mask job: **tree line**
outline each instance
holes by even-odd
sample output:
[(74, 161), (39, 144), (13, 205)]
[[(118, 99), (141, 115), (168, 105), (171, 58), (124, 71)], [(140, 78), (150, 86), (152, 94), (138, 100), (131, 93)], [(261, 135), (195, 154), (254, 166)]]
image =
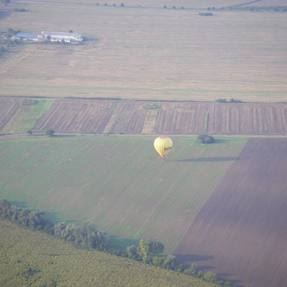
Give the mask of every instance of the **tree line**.
[(62, 222), (53, 224), (43, 212), (33, 211), (29, 209), (16, 206), (5, 200), (0, 200), (0, 217), (26, 227), (33, 230), (41, 230), (57, 238), (70, 242), (79, 247), (87, 249), (95, 249), (126, 257), (149, 264), (169, 269), (181, 271), (182, 267), (176, 262), (175, 256), (164, 254), (164, 246), (161, 242), (155, 241), (149, 241), (141, 239), (137, 245), (130, 245), (124, 250), (114, 247), (109, 240), (108, 234), (98, 231), (94, 225), (89, 223), (80, 224), (74, 223), (68, 223)]
[(0, 200), (0, 218), (7, 219), (13, 222), (26, 227), (33, 230), (41, 230), (52, 235), (57, 238), (63, 239), (72, 243), (77, 246), (88, 249), (93, 249), (104, 250), (107, 246), (107, 239), (104, 233), (98, 231), (94, 225), (90, 224), (76, 224), (72, 223), (68, 224), (63, 222), (54, 224), (43, 212), (33, 211), (29, 209), (16, 206), (12, 204), (6, 200)]
[(202, 279), (206, 281), (219, 284), (221, 286), (232, 286), (229, 281), (218, 280), (213, 272), (207, 272), (199, 271), (195, 264), (188, 266), (180, 264), (174, 255), (166, 255), (164, 252), (164, 244), (158, 241), (140, 239), (137, 245), (130, 245), (124, 250), (118, 247), (114, 247), (107, 234), (97, 230), (94, 224), (86, 223), (81, 224), (77, 223), (68, 223), (62, 222), (58, 223), (54, 223), (48, 218), (44, 212), (35, 211), (25, 208), (13, 205), (8, 200), (0, 200), (0, 218), (9, 220), (15, 223), (33, 230), (41, 230), (57, 238), (70, 242), (76, 246), (86, 249), (94, 249), (107, 252), (119, 256), (125, 257), (151, 265), (188, 274)]
[(42, 212), (34, 211), (24, 208), (18, 207), (12, 204), (6, 200), (0, 200), (0, 217), (4, 219), (7, 219), (11, 221), (34, 230), (43, 230), (49, 233), (51, 233), (53, 227), (51, 223), (44, 217), (44, 213)]

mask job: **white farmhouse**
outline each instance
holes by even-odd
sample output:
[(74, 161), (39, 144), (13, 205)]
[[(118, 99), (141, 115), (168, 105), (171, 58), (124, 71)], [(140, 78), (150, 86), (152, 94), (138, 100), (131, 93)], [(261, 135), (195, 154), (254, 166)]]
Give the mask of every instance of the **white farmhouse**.
[(41, 39), (37, 33), (25, 32), (17, 32), (16, 34), (11, 37), (11, 40), (15, 41), (32, 42), (39, 42)]
[(72, 43), (79, 43), (83, 41), (84, 40), (81, 34), (77, 33), (69, 32), (70, 33), (60, 32), (52, 32), (42, 31), (41, 34), (41, 36), (44, 40), (52, 42)]

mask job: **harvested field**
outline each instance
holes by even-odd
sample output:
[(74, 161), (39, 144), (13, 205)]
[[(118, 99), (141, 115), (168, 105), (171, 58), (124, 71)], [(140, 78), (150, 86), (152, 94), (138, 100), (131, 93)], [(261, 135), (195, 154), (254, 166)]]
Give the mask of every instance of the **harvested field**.
[(218, 7), (241, 3), (237, 0), (201, 1), (176, 0), (144, 1), (107, 1), (110, 5), (123, 3), (136, 6), (140, 5), (160, 8), (146, 9), (97, 6), (95, 1), (85, 0), (80, 2), (67, 0), (55, 1), (42, 1), (26, 0), (13, 2), (13, 6), (28, 9), (28, 13), (13, 13), (8, 17), (1, 20), (1, 29), (6, 30), (11, 27), (16, 30), (36, 32), (43, 30), (56, 31), (74, 30), (93, 40), (88, 43), (76, 46), (50, 45), (26, 45), (18, 52), (12, 52), (0, 59), (0, 95), (5, 96), (89, 97), (162, 100), (214, 100), (220, 98), (238, 98), (245, 101), (279, 102), (287, 100), (287, 85), (286, 81), (287, 67), (287, 37), (284, 37), (287, 29), (286, 13), (218, 12), (212, 17), (200, 17), (197, 10), (179, 9), (161, 9), (163, 5), (199, 8), (213, 6)]
[(287, 251), (286, 247), (287, 237), (287, 179), (286, 175), (287, 167), (287, 139), (251, 139), (242, 152), (238, 161), (233, 165), (206, 204), (199, 213), (182, 242), (177, 249), (177, 253), (183, 255), (185, 260), (195, 260), (202, 267), (220, 273), (224, 276), (237, 280), (237, 286), (246, 286), (259, 287), (266, 286), (271, 287), (286, 286), (287, 282), (286, 268), (287, 264)]
[(174, 137), (175, 148), (170, 154), (167, 160), (162, 160), (156, 154), (152, 145), (154, 137), (142, 136), (82, 136), (80, 137), (56, 137), (52, 138), (38, 137), (27, 137), (21, 140), (0, 141), (0, 198), (5, 198), (11, 201), (23, 202), (33, 208), (39, 208), (53, 213), (62, 219), (88, 220), (95, 223), (99, 229), (120, 236), (132, 239), (144, 238), (162, 240), (169, 252), (173, 251), (181, 240), (188, 229), (193, 219), (209, 197), (228, 169), (237, 158), (246, 141), (245, 139), (221, 138), (220, 142), (208, 146), (199, 144), (194, 137)]
[(204, 133), (230, 135), (234, 134), (253, 135), (285, 135), (287, 132), (287, 104), (231, 103), (186, 102), (151, 102), (145, 101), (107, 100), (84, 100), (75, 99), (71, 100), (56, 100), (52, 108), (35, 125), (34, 130), (43, 130), (52, 129), (59, 133), (94, 133), (99, 134), (103, 133), (120, 134), (199, 134)]

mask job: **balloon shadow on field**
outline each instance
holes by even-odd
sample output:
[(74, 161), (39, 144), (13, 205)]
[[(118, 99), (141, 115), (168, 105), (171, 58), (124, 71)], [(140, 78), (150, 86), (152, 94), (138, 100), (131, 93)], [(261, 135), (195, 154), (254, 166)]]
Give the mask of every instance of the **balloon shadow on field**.
[(171, 160), (169, 161), (180, 162), (223, 162), (236, 161), (240, 158), (238, 157), (228, 157), (221, 156), (217, 157), (203, 157), (195, 158), (197, 157), (192, 158), (178, 159)]

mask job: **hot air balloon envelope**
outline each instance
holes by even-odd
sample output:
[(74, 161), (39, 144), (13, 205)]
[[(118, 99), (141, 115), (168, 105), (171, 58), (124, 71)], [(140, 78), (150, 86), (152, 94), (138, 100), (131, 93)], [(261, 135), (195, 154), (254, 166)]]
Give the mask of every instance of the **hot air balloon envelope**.
[(164, 158), (166, 156), (173, 146), (173, 142), (171, 138), (169, 137), (157, 137), (154, 141), (154, 147), (157, 152), (160, 156), (160, 157)]

